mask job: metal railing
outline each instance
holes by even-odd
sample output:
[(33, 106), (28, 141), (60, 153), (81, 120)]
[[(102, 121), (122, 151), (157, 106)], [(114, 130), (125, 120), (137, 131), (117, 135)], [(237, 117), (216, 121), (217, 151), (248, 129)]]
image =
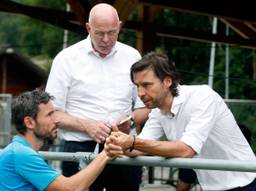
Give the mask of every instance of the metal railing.
[[(110, 164), (125, 165), (151, 166), (170, 167), (180, 168), (201, 169), (229, 171), (256, 172), (256, 160), (246, 161), (242, 161), (215, 159), (210, 159), (188, 158), (168, 158), (153, 156), (140, 156), (138, 157), (132, 157), (134, 158), (127, 157), (119, 158), (109, 161)], [(82, 162), (87, 164), (93, 160), (97, 156), (93, 153), (81, 152), (74, 153), (60, 152), (53, 152), (41, 151), (40, 153), (45, 159), (50, 160), (73, 161)]]
[(0, 94), (0, 146), (4, 146), (8, 144), (10, 142), (11, 136), (11, 109), (12, 95), (10, 94)]

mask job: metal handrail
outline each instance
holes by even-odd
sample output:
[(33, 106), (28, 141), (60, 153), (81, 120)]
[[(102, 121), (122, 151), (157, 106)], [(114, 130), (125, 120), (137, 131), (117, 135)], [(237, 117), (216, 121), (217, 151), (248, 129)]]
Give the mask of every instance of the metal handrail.
[[(168, 158), (153, 156), (140, 156), (138, 157), (132, 157), (134, 158), (127, 157), (119, 158), (109, 161), (110, 164), (127, 165), (151, 166), (170, 167), (198, 169), (220, 170), (225, 171), (235, 171), (252, 172), (256, 172), (256, 160), (246, 161), (234, 160), (212, 159), (187, 158)], [(74, 161), (78, 161), (82, 160), (87, 164), (97, 156), (93, 153), (81, 152), (74, 153), (60, 152), (52, 152), (42, 151), (38, 153), (40, 153), (45, 159), (49, 160)]]

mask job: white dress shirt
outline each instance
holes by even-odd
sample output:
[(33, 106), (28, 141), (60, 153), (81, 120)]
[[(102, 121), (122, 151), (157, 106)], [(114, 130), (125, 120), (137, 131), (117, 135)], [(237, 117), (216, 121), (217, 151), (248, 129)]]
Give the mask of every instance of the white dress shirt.
[[(175, 115), (161, 113), (160, 109), (154, 109), (150, 114), (149, 120), (146, 123), (139, 137), (145, 139), (158, 140), (165, 135), (168, 140), (180, 140), (194, 149), (197, 153), (195, 157), (209, 159), (245, 160), (256, 160), (253, 152), (237, 124), (231, 112), (221, 97), (208, 86), (207, 85), (189, 86), (181, 85), (183, 86), (179, 86), (179, 96), (174, 98), (173, 104), (170, 113)], [(256, 177), (255, 173), (225, 171), (207, 170), (199, 170), (195, 169), (199, 182), (204, 190), (225, 190), (249, 184)]]
[[(136, 86), (130, 81), (130, 69), (131, 65), (138, 61), (141, 57), (137, 50), (127, 45), (117, 42), (111, 53), (104, 58), (100, 57), (98, 53), (92, 48), (90, 37), (89, 36), (84, 40), (79, 42), (61, 51), (54, 59), (47, 83), (46, 90), (48, 92), (56, 98), (53, 101), (55, 107), (59, 110), (81, 118), (87, 118), (97, 120), (110, 121), (116, 119), (122, 114), (131, 112), (132, 104), (135, 103), (135, 108), (144, 106), (143, 104), (137, 95)], [(92, 140), (89, 136), (83, 133), (77, 132), (72, 132), (60, 129), (59, 134), (62, 139), (69, 141), (79, 141)]]

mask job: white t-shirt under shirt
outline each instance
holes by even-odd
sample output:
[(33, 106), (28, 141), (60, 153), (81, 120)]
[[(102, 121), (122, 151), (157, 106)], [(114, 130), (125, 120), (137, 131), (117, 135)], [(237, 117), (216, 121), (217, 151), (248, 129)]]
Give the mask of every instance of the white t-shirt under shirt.
[[(150, 114), (149, 120), (146, 123), (139, 137), (145, 139), (154, 140), (158, 140), (163, 136), (167, 137), (168, 140), (181, 140), (195, 150), (198, 155), (194, 156), (198, 158), (209, 159), (246, 160), (255, 160), (255, 156), (248, 143), (244, 137), (232, 114), (221, 97), (208, 86), (206, 85), (189, 86), (181, 85), (179, 88), (179, 96), (174, 98), (173, 104), (171, 110), (172, 115), (168, 114), (164, 114), (158, 109), (154, 109)], [(204, 191), (205, 190), (225, 190), (249, 184), (256, 177), (256, 173), (239, 172), (208, 170), (199, 170), (195, 169), (199, 181)]]
[[(53, 101), (55, 107), (59, 110), (78, 117), (105, 121), (112, 120), (119, 117), (118, 114), (130, 113), (134, 103), (134, 108), (144, 107), (143, 104), (137, 95), (136, 86), (130, 81), (130, 69), (131, 65), (138, 61), (141, 57), (137, 50), (129, 46), (119, 42), (116, 43), (111, 53), (104, 58), (100, 57), (98, 53), (92, 48), (90, 37), (88, 35), (88, 38), (69, 47), (60, 52), (54, 59), (46, 87), (46, 91), (55, 97)], [(77, 132), (73, 132), (60, 129), (58, 132), (60, 137), (67, 141), (81, 141), (92, 140), (89, 136), (83, 133)]]

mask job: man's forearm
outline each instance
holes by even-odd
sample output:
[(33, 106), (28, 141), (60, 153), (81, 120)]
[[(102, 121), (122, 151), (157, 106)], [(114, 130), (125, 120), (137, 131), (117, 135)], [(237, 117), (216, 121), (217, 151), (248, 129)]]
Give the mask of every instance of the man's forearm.
[(104, 168), (106, 164), (110, 159), (106, 154), (105, 151), (102, 151), (92, 162), (81, 171), (78, 174), (74, 175), (76, 177), (71, 177), (77, 180), (76, 181), (75, 185), (77, 186), (83, 182), (83, 187), (88, 188), (95, 180), (102, 171)]
[(136, 125), (140, 126), (144, 124), (147, 120), (148, 118), (148, 114), (149, 114), (151, 110), (145, 107), (141, 108), (139, 108), (134, 110), (132, 114), (133, 120), (135, 124)]
[(80, 171), (74, 175), (70, 177), (66, 177), (62, 175), (61, 175), (55, 179), (52, 183), (50, 183), (46, 190), (49, 191), (66, 191), (75, 190), (82, 191), (89, 188), (89, 187), (95, 180), (102, 171), (104, 168), (106, 164), (110, 159), (110, 156), (109, 158), (103, 150), (90, 164)]
[(72, 131), (86, 132), (86, 130), (85, 126), (86, 122), (89, 123), (89, 120), (82, 119), (75, 116), (73, 116), (64, 112), (58, 111), (56, 111), (55, 115), (55, 119), (57, 122), (58, 127), (64, 129)]
[(138, 150), (134, 150), (130, 152), (128, 149), (125, 153), (126, 156), (133, 157), (147, 155), (147, 154)]
[(143, 153), (148, 153), (146, 154), (152, 155), (166, 157), (180, 157), (189, 158), (193, 157), (196, 153), (195, 152), (191, 147), (180, 141), (160, 141), (146, 140), (138, 138), (136, 138), (135, 141), (134, 146), (134, 150), (137, 150)]

